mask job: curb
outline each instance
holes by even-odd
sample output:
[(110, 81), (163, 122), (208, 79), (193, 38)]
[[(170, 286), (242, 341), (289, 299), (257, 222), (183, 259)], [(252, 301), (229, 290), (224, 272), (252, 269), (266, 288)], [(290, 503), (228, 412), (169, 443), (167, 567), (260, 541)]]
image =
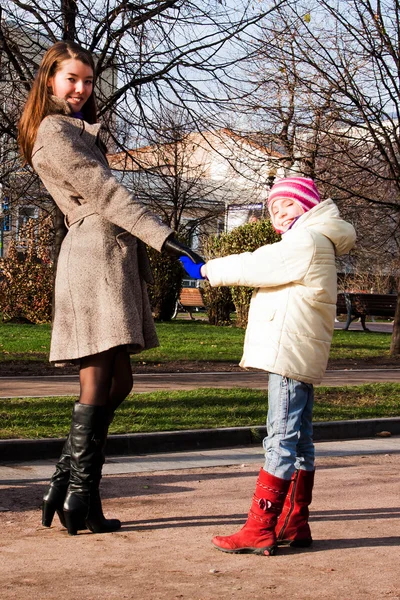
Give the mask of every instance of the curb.
[[(106, 452), (108, 456), (138, 455), (171, 452), (205, 450), (260, 444), (266, 433), (266, 426), (224, 428), (131, 434), (112, 435), (108, 436)], [(385, 418), (314, 423), (314, 441), (333, 441), (374, 437), (382, 431), (386, 431), (393, 435), (400, 435), (400, 417), (396, 418)], [(60, 438), (26, 440), (22, 439), (0, 440), (0, 462), (18, 462), (58, 458), (65, 440)]]

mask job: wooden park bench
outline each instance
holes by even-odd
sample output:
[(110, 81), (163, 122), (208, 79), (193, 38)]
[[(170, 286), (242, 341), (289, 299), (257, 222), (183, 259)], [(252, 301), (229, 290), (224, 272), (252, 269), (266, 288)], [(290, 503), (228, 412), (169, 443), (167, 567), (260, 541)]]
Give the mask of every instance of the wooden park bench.
[(195, 311), (205, 307), (203, 299), (202, 288), (182, 288), (181, 292), (174, 311), (173, 318), (176, 318), (177, 314), (181, 311), (185, 311), (189, 313), (191, 319), (194, 320), (192, 313)]
[(344, 293), (338, 294), (337, 305), (337, 314), (347, 314), (347, 320), (344, 329), (347, 330), (353, 320), (360, 318), (363, 329), (368, 332), (365, 322), (367, 316), (378, 316), (390, 318), (394, 318), (397, 301), (397, 294), (353, 293)]

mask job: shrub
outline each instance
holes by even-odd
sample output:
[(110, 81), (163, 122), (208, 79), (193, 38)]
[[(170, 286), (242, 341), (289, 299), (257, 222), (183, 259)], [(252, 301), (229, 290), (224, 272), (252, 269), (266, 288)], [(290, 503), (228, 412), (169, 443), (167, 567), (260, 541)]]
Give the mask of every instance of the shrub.
[(174, 313), (176, 303), (181, 289), (184, 272), (180, 262), (164, 253), (159, 252), (148, 246), (147, 249), (154, 278), (154, 284), (148, 286), (150, 302), (154, 316), (156, 321), (167, 321), (171, 320)]
[(20, 234), (20, 246), (22, 251), (18, 252), (16, 241), (11, 240), (6, 258), (0, 260), (0, 268), (3, 276), (0, 282), (0, 310), (3, 320), (22, 320), (34, 323), (43, 323), (51, 321), (52, 307), (52, 299), (54, 272), (51, 254), (51, 244), (53, 232), (51, 219), (47, 218), (38, 224), (33, 220), (29, 220), (24, 229)]
[[(280, 236), (274, 230), (269, 220), (261, 220), (253, 223), (249, 223), (236, 228), (226, 235), (223, 241), (224, 249), (224, 255), (231, 254), (237, 254), (245, 252), (253, 252), (261, 246), (274, 243), (280, 240)], [(247, 326), (248, 314), (253, 288), (241, 286), (231, 287), (232, 299), (236, 309), (237, 317), (237, 326), (245, 328)]]
[[(260, 220), (260, 221), (245, 224), (234, 229), (230, 232), (222, 235), (217, 238), (211, 238), (207, 246), (207, 257), (211, 258), (215, 257), (254, 251), (261, 246), (279, 241), (280, 237), (274, 230), (269, 220)], [(245, 328), (247, 325), (248, 313), (251, 297), (253, 292), (253, 288), (241, 286), (235, 286), (230, 288), (230, 297), (235, 307), (237, 315), (237, 326)], [(216, 299), (219, 294), (215, 294)], [(225, 296), (227, 303), (227, 296)]]
[[(211, 325), (220, 326), (226, 326), (231, 324), (231, 319), (230, 314), (234, 308), (230, 288), (222, 286), (218, 287), (211, 287), (208, 282), (205, 282), (203, 292), (204, 303), (206, 307), (208, 316), (208, 320)], [(210, 236), (205, 242), (203, 246), (204, 254), (207, 260), (221, 256), (223, 256), (222, 236)]]
[(221, 287), (212, 288), (206, 281), (203, 290), (203, 295), (204, 303), (206, 307), (208, 316), (208, 320), (211, 325), (220, 326), (227, 326), (231, 325), (231, 313), (234, 308), (231, 295), (230, 288), (221, 286)]

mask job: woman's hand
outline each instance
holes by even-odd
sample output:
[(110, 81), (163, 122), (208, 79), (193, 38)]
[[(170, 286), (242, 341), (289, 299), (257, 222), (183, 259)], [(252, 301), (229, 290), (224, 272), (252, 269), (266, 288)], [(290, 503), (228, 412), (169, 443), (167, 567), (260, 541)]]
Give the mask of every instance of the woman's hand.
[(179, 258), (185, 256), (189, 258), (193, 263), (198, 264), (200, 263), (204, 264), (204, 259), (190, 248), (177, 240), (176, 240), (173, 235), (167, 238), (163, 244), (162, 251), (164, 251), (170, 255)]

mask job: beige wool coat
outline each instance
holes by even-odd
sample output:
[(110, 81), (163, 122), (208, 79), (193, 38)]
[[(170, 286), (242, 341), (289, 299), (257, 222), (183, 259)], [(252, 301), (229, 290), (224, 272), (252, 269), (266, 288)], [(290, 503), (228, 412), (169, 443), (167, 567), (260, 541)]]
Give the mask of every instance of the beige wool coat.
[(157, 346), (158, 342), (148, 297), (146, 283), (152, 283), (152, 276), (144, 242), (160, 251), (164, 242), (173, 232), (137, 200), (133, 194), (116, 180), (109, 167), (99, 139), (100, 126), (69, 116), (70, 110), (66, 102), (54, 99), (54, 113), (46, 117), (39, 126), (31, 163), (47, 189), (65, 216), (68, 232), (62, 244), (57, 267), (55, 294), (55, 305), (50, 354), (50, 362), (60, 363), (95, 354), (116, 346), (126, 345), (131, 353)]
[(257, 368), (304, 382), (314, 384), (320, 383), (326, 370), (336, 313), (337, 289), (337, 279), (335, 256), (346, 254), (354, 245), (356, 237), (354, 227), (342, 219), (336, 206), (332, 200), (326, 200), (301, 216), (290, 230), (283, 234), (281, 241), (260, 248), (252, 253), (245, 253), (212, 260), (207, 263), (207, 275), (212, 286), (227, 285), (241, 285), (255, 288), (251, 301), (241, 366)]

